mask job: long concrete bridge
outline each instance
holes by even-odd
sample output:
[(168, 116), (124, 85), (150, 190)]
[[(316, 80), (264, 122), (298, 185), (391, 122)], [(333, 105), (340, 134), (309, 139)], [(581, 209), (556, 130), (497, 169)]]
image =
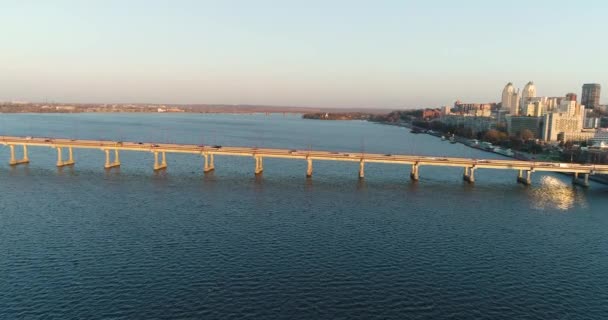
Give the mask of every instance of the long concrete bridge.
[[(119, 156), (119, 151), (150, 152), (153, 156), (154, 162), (153, 167), (155, 171), (167, 169), (166, 153), (183, 153), (201, 156), (203, 160), (203, 172), (209, 172), (215, 170), (214, 161), (214, 156), (240, 156), (253, 158), (255, 163), (254, 172), (257, 176), (264, 171), (263, 162), (264, 158), (277, 158), (302, 160), (307, 162), (306, 177), (312, 177), (313, 171), (313, 161), (342, 161), (359, 163), (358, 178), (364, 178), (365, 167), (366, 163), (382, 163), (411, 166), (410, 179), (418, 182), (420, 166), (459, 167), (463, 169), (463, 179), (470, 183), (475, 183), (475, 170), (480, 169), (500, 169), (517, 171), (517, 182), (527, 185), (531, 184), (531, 176), (533, 172), (549, 172), (570, 173), (573, 177), (573, 183), (588, 187), (590, 174), (608, 174), (608, 165), (592, 165), (568, 163), (542, 162), (496, 159), (487, 160), (481, 159), (424, 156), (389, 154), (383, 154), (283, 149), (176, 144), (73, 139), (57, 138), (0, 136), (0, 144), (10, 147), (10, 159), (9, 164), (13, 166), (29, 163), (28, 147), (48, 147), (57, 150), (57, 167), (70, 166), (75, 165), (74, 154), (74, 149), (97, 149), (105, 153), (105, 162), (104, 167), (108, 169), (122, 165)], [(23, 150), (21, 158), (17, 158), (16, 151), (19, 147)]]

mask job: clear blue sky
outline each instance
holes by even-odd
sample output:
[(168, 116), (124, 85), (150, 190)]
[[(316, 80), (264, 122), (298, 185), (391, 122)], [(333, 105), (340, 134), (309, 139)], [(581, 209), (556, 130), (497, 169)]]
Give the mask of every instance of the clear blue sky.
[(608, 94), (608, 3), (604, 1), (502, 1), (314, 0), (277, 0), (123, 1), (0, 0), (0, 100), (88, 102), (226, 103), (342, 107), (410, 107), (446, 105), (458, 99), (474, 102), (498, 101), (503, 87), (509, 80), (521, 89), (529, 79), (535, 81), (540, 95), (557, 96), (572, 91), (580, 94), (582, 83), (597, 82), (604, 86), (603, 102)]

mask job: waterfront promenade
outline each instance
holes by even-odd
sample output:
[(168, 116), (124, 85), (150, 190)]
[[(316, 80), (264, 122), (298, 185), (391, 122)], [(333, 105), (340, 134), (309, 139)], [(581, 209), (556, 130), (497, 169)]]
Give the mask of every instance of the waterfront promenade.
[[(163, 170), (167, 168), (167, 154), (180, 153), (197, 155), (202, 157), (204, 173), (215, 170), (215, 156), (230, 156), (251, 157), (254, 161), (254, 173), (258, 175), (264, 171), (264, 158), (275, 158), (307, 161), (306, 177), (313, 177), (313, 161), (338, 161), (359, 163), (358, 177), (364, 179), (366, 163), (380, 163), (410, 166), (410, 179), (417, 182), (420, 178), (420, 167), (426, 166), (459, 167), (463, 169), (463, 179), (471, 183), (475, 183), (475, 170), (483, 169), (513, 170), (517, 172), (517, 182), (527, 185), (531, 184), (531, 176), (533, 172), (555, 172), (573, 174), (573, 183), (588, 187), (589, 174), (608, 174), (608, 165), (593, 165), (569, 163), (541, 162), (495, 159), (481, 159), (392, 154), (383, 154), (350, 152), (243, 147), (237, 147), (213, 145), (202, 145), (94, 140), (86, 140), (59, 138), (0, 136), (0, 144), (10, 148), (10, 165), (29, 164), (28, 147), (47, 147), (57, 150), (57, 167), (71, 166), (76, 163), (73, 149), (98, 149), (105, 154), (104, 168), (110, 169), (121, 165), (120, 151), (148, 152), (153, 155), (153, 170)], [(21, 157), (16, 156), (21, 148)]]

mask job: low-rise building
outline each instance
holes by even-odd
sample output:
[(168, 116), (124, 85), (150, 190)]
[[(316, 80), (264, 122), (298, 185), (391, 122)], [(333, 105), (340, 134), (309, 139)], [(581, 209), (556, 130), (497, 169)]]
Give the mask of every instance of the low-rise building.
[(594, 147), (603, 148), (608, 148), (608, 129), (599, 129), (594, 133), (593, 137), (589, 138), (589, 145)]
[(599, 128), (600, 123), (600, 119), (601, 118), (596, 115), (594, 110), (590, 109), (584, 109), (584, 111), (583, 128), (588, 129), (595, 129)]
[(523, 116), (507, 116), (507, 131), (510, 136), (518, 136), (524, 132), (525, 130), (529, 130), (533, 134), (534, 138), (543, 138), (543, 117)]
[(452, 114), (466, 115), (470, 116), (483, 117), (490, 117), (493, 109), (497, 107), (496, 103), (463, 103), (460, 101), (456, 101), (451, 111)]
[(474, 116), (453, 114), (451, 115), (442, 116), (440, 119), (441, 122), (447, 125), (458, 127), (463, 127), (471, 129), (473, 134), (486, 131), (492, 129), (496, 127), (496, 120), (491, 117), (480, 117)]
[(55, 106), (55, 110), (60, 111), (73, 111), (77, 108), (74, 106)]
[(426, 120), (436, 119), (437, 118), (441, 117), (442, 113), (443, 112), (439, 109), (424, 109), (422, 113), (422, 118)]

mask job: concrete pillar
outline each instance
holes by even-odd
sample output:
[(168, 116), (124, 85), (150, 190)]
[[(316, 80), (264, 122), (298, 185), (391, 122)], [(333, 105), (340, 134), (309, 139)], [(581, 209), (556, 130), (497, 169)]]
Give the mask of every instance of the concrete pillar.
[(364, 177), (364, 173), (365, 161), (363, 160), (360, 161), (359, 172), (359, 179), (363, 179)]
[(209, 155), (210, 154), (205, 154), (203, 155), (204, 159), (204, 171), (205, 173), (210, 172), (214, 170), (213, 159), (213, 154)]
[(210, 154), (209, 157), (210, 155), (210, 165), (213, 170), (214, 168), (214, 154)]
[[(519, 170), (519, 173), (517, 178), (517, 182), (526, 185), (531, 185), (531, 176), (532, 170)], [(523, 171), (525, 171), (526, 175), (524, 177)]]
[(474, 183), (475, 181), (474, 173), (475, 169), (476, 168), (470, 167), (472, 168), (466, 167), (465, 166), (463, 176), (463, 180), (464, 180), (470, 183)]
[(105, 154), (105, 163), (104, 167), (106, 168), (110, 168), (111, 167), (110, 158), (110, 154), (108, 149), (106, 149), (104, 150)]
[(9, 164), (12, 166), (29, 163), (29, 160), (27, 150), (27, 146), (23, 144), (23, 158), (21, 159), (17, 159), (16, 157), (15, 150), (15, 146), (13, 145), (9, 145), (10, 151), (10, 159)]
[(308, 158), (307, 161), (307, 170), (306, 175), (308, 178), (312, 177), (313, 171), (313, 166), (312, 159)]
[(586, 173), (584, 174), (582, 179), (580, 178), (578, 173), (574, 173), (572, 182), (574, 185), (578, 185), (586, 188), (589, 187), (589, 174)]
[(63, 165), (62, 148), (58, 147), (57, 150), (57, 166), (59, 167), (63, 166)]
[(262, 174), (263, 170), (263, 162), (262, 157), (256, 156), (255, 157), (255, 169), (254, 173), (257, 175), (258, 175)]
[(56, 147), (57, 151), (57, 167), (69, 166), (74, 164), (75, 162), (73, 156), (73, 152), (72, 147), (68, 147), (68, 160), (66, 161), (63, 160), (62, 151), (62, 147)]
[(10, 165), (15, 165), (17, 161), (16, 161), (14, 145), (9, 145), (10, 151), (10, 162), (9, 160)]
[(156, 171), (164, 169), (167, 167), (166, 160), (165, 152), (162, 152), (162, 161), (159, 165), (158, 152), (156, 151), (154, 151), (154, 171)]
[(414, 163), (416, 164), (413, 164), (411, 170), (410, 177), (412, 181), (418, 181), (419, 179), (419, 167), (418, 163)]
[(111, 161), (111, 157), (109, 148), (104, 150), (105, 154), (105, 163), (104, 168), (107, 169), (120, 166), (120, 164), (119, 153), (117, 149), (113, 150), (115, 151), (114, 161)]

